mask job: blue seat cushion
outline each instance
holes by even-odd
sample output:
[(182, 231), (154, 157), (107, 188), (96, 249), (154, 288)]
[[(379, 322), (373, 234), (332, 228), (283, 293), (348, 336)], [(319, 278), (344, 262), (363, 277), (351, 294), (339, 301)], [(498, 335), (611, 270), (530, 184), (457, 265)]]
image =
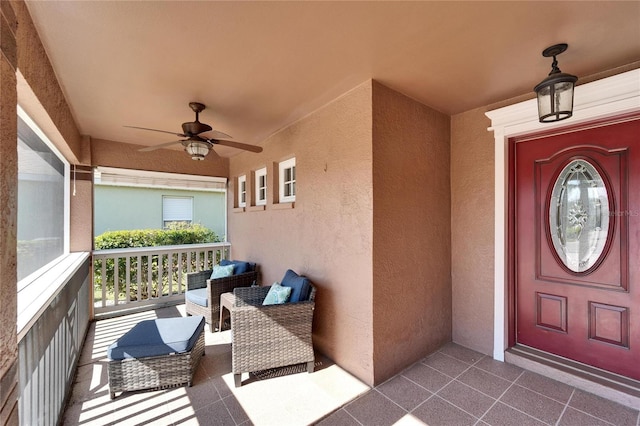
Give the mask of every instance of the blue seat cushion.
[(229, 260), (223, 259), (219, 262), (221, 266), (234, 265), (234, 269), (233, 274), (236, 275), (252, 271), (255, 269), (255, 263), (248, 262), (236, 260)]
[(311, 288), (310, 281), (309, 279), (303, 276), (298, 275), (295, 271), (290, 269), (286, 271), (286, 272), (280, 284), (284, 287), (291, 287), (292, 289), (291, 294), (288, 301), (293, 303), (303, 301), (307, 301), (309, 297)]
[(108, 347), (107, 354), (111, 360), (118, 360), (167, 355), (174, 353), (184, 353), (191, 350), (204, 329), (205, 321), (204, 316), (190, 316), (192, 317), (163, 318), (152, 320), (143, 320)]
[(204, 307), (208, 307), (207, 288), (198, 288), (200, 289), (189, 290), (184, 294), (189, 301)]

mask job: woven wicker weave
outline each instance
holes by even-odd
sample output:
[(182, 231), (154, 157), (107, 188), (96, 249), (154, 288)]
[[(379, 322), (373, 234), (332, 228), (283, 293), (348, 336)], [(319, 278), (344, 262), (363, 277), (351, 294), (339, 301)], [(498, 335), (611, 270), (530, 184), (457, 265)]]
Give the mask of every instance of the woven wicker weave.
[(200, 315), (205, 317), (205, 321), (210, 327), (212, 333), (218, 327), (220, 307), (220, 295), (227, 292), (232, 292), (234, 288), (252, 286), (257, 280), (258, 274), (257, 270), (222, 278), (213, 279), (209, 279), (212, 273), (212, 269), (195, 273), (191, 273), (187, 275), (187, 291), (200, 288), (207, 288), (208, 306), (204, 306), (194, 303), (187, 299), (185, 294), (185, 306), (187, 315)]
[(312, 342), (312, 326), (316, 287), (312, 286), (309, 301), (276, 305), (261, 306), (270, 287), (251, 287), (235, 288), (234, 293), (236, 302), (231, 312), (232, 346), (232, 369), (236, 387), (241, 386), (241, 373), (251, 372), (307, 362), (308, 373), (314, 372), (314, 354)]
[(145, 357), (135, 359), (109, 360), (108, 369), (110, 396), (114, 400), (116, 392), (140, 390), (145, 389), (159, 389), (184, 385), (191, 386), (194, 372), (200, 360), (204, 354), (205, 346), (204, 331), (203, 329), (191, 351), (180, 353), (175, 353), (161, 356)]

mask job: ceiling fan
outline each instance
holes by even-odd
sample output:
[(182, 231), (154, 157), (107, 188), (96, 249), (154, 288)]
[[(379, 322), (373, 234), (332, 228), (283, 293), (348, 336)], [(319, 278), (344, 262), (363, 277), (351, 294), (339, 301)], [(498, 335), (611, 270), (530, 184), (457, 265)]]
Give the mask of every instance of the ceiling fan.
[[(190, 154), (193, 160), (204, 160), (205, 156), (210, 152), (215, 144), (231, 147), (257, 153), (262, 152), (262, 148), (258, 146), (227, 140), (233, 137), (220, 131), (214, 130), (209, 125), (199, 122), (199, 113), (206, 108), (204, 104), (196, 102), (190, 102), (189, 106), (195, 113), (196, 117), (194, 122), (186, 122), (182, 124), (182, 133), (132, 126), (123, 126), (130, 128), (153, 131), (172, 134), (185, 139), (148, 147), (138, 150), (144, 152), (151, 151), (179, 143), (183, 145), (187, 153)], [(200, 136), (200, 133), (212, 132), (212, 137), (206, 137)]]

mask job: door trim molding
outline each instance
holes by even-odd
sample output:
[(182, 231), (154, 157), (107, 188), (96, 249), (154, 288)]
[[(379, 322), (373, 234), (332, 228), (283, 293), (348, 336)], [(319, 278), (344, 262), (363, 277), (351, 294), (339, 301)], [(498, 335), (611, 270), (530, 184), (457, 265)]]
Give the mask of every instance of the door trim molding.
[(640, 112), (640, 68), (604, 79), (575, 87), (573, 118), (555, 123), (542, 123), (538, 122), (537, 100), (533, 99), (505, 107), (486, 112), (486, 116), (492, 121), (488, 131), (493, 131), (495, 142), (494, 147), (495, 169), (494, 192), (495, 196), (494, 215), (494, 333), (493, 358), (504, 362), (504, 353), (508, 346), (509, 317), (508, 313), (509, 303), (507, 299), (508, 273), (508, 189), (509, 163), (508, 147), (510, 138), (537, 133), (545, 133), (551, 130), (558, 131), (564, 128), (569, 129), (581, 124)]

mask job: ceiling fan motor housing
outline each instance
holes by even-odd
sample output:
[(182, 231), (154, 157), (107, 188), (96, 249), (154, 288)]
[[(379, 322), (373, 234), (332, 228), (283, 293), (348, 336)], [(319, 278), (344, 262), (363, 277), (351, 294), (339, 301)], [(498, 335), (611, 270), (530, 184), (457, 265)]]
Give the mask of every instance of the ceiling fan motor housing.
[(212, 130), (212, 127), (206, 124), (200, 122), (196, 120), (197, 121), (191, 122), (186, 122), (182, 124), (183, 133), (190, 136), (210, 131)]

